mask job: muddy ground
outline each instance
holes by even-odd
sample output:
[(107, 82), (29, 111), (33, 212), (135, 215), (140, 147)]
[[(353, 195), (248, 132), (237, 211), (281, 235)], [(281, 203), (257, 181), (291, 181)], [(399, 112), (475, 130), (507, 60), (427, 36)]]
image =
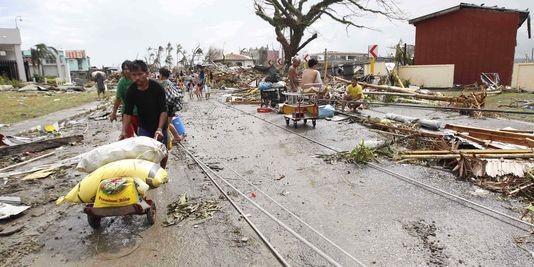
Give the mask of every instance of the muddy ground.
[[(326, 242), (241, 179), (235, 172), (243, 176), (366, 265), (396, 266), (528, 266), (534, 264), (534, 246), (527, 243), (519, 247), (514, 238), (528, 235), (527, 227), (452, 200), (368, 167), (342, 163), (329, 164), (318, 158), (317, 154), (331, 154), (329, 150), (239, 111), (251, 112), (265, 119), (285, 127), (282, 115), (254, 113), (256, 106), (243, 105), (230, 108), (216, 100), (207, 101), (187, 101), (183, 113), (189, 135), (183, 145), (203, 161), (219, 168), (218, 173), (249, 196), (255, 195), (255, 201), (341, 264), (355, 267), (355, 262)], [(278, 264), (274, 256), (193, 161), (180, 148), (173, 148), (168, 167), (170, 182), (148, 193), (158, 205), (157, 224), (148, 227), (145, 216), (130, 216), (104, 219), (102, 229), (94, 230), (87, 224), (82, 205), (55, 205), (54, 201), (85, 176), (69, 167), (47, 178), (28, 182), (12, 176), (5, 185), (0, 184), (0, 195), (20, 196), (24, 203), (33, 206), (21, 216), (0, 224), (3, 229), (24, 226), (18, 233), (0, 238), (0, 266), (36, 266), (178, 266), (274, 266)], [(518, 218), (524, 203), (487, 192), (480, 194), (477, 187), (468, 182), (458, 180), (447, 170), (414, 165), (400, 164), (381, 159), (382, 166)], [(244, 211), (289, 263), (296, 266), (329, 266), (327, 261), (234, 193), (230, 193)], [(84, 143), (61, 148), (54, 156), (22, 167), (27, 168), (71, 157), (112, 141), (119, 136), (119, 123), (90, 120), (84, 115), (62, 130), (65, 135), (84, 132)], [(320, 120), (316, 128), (299, 126), (297, 132), (341, 150), (350, 150), (363, 138), (368, 142), (383, 140), (382, 136), (358, 124), (347, 122), (333, 122)], [(177, 225), (164, 227), (165, 207), (184, 192), (191, 196), (206, 200), (216, 200), (222, 210), (206, 221), (187, 219)], [(533, 128), (534, 124), (496, 119), (476, 120), (454, 113), (386, 107), (363, 112), (373, 116), (382, 116), (388, 112), (426, 118), (438, 117), (450, 122), (490, 127)], [(228, 186), (223, 186), (226, 192), (232, 191)]]

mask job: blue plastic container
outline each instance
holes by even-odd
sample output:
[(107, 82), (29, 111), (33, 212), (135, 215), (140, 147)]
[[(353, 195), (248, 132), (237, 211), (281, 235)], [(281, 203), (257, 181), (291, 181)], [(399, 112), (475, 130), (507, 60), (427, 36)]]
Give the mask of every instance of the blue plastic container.
[(175, 116), (172, 120), (172, 123), (173, 125), (176, 129), (179, 135), (185, 135), (185, 127), (183, 122), (179, 116)]

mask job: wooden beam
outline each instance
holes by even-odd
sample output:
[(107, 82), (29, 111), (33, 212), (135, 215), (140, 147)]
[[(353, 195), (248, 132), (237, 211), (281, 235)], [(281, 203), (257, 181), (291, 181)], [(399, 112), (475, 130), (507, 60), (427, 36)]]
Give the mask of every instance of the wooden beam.
[(3, 172), (10, 169), (21, 166), (34, 161), (50, 156), (54, 154), (55, 154), (55, 152), (51, 152), (28, 160), (20, 162), (19, 163), (8, 166), (1, 169), (0, 168), (0, 172)]
[[(402, 159), (451, 159), (460, 158), (462, 154), (431, 154), (429, 155), (400, 155), (399, 158)], [(504, 158), (508, 159), (519, 158), (534, 158), (534, 153), (528, 153), (524, 154), (469, 154), (469, 156), (475, 156), (478, 158), (490, 158), (497, 159)]]
[(73, 143), (79, 142), (83, 140), (83, 135), (75, 135), (71, 136), (39, 141), (23, 144), (11, 146), (3, 147), (0, 148), (0, 157), (2, 157), (16, 154), (20, 154), (28, 152), (32, 153), (41, 151), (66, 145)]
[(521, 138), (530, 138), (534, 137), (530, 134), (511, 132), (504, 132), (499, 130), (495, 130), (484, 128), (480, 128), (461, 125), (451, 124), (447, 124), (443, 127), (446, 129), (451, 129), (460, 132), (470, 132), (472, 131), (489, 133), (497, 135), (504, 135), (508, 137)]
[(452, 150), (417, 150), (405, 151), (401, 151), (402, 154), (410, 155), (437, 154), (461, 154), (459, 153), (468, 154), (515, 154), (534, 153), (534, 148), (532, 149), (496, 149), (480, 150), (474, 149)]
[(457, 135), (468, 140), (476, 143), (485, 147), (497, 149), (500, 149), (501, 147), (491, 144), (491, 141), (489, 140), (484, 140), (470, 136), (466, 134), (460, 133)]

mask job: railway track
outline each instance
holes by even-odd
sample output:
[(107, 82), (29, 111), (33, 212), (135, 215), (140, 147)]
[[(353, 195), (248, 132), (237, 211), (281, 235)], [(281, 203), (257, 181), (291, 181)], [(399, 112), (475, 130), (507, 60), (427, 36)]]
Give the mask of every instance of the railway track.
[[(220, 185), (221, 184), (228, 188), (232, 189), (263, 213), (328, 262), (335, 266), (341, 266), (341, 264), (317, 245), (305, 238), (264, 208), (257, 204), (252, 198), (248, 196), (240, 190), (226, 178), (223, 177), (213, 170), (204, 162), (198, 158), (185, 147), (180, 145), (184, 152), (189, 155), (210, 179), (252, 228), (277, 259), (282, 266), (289, 266), (288, 262), (276, 249), (270, 242), (262, 231), (244, 214), (242, 210)], [(390, 170), (374, 163), (368, 163), (370, 167), (396, 178), (429, 191), (433, 193), (449, 199), (496, 219), (505, 219), (507, 223), (525, 231), (531, 231), (526, 227), (534, 227), (534, 225), (496, 210), (477, 203), (460, 196), (450, 193), (444, 190), (421, 182), (407, 176)], [(354, 265), (365, 266), (363, 262), (352, 255), (318, 231), (287, 208), (279, 203), (235, 170), (225, 164), (224, 167), (229, 169), (238, 177), (254, 190), (263, 194), (275, 205), (281, 208), (289, 214), (301, 224), (311, 230), (324, 241), (348, 257)], [(239, 112), (250, 116), (302, 138), (314, 144), (328, 149), (334, 152), (341, 152), (341, 150), (328, 145), (314, 139), (310, 138), (292, 130), (288, 127), (278, 125), (256, 115), (218, 101), (216, 102), (231, 108)]]

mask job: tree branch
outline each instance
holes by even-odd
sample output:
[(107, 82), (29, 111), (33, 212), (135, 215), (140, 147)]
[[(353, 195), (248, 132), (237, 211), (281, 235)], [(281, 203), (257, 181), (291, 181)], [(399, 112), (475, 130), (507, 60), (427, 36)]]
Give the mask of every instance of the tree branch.
[(319, 34), (315, 33), (303, 43), (297, 48), (296, 52), (298, 52), (302, 49), (309, 43), (318, 37), (318, 35)]
[(304, 3), (305, 3), (309, 0), (300, 0), (298, 6), (298, 10), (302, 12), (302, 10)]

